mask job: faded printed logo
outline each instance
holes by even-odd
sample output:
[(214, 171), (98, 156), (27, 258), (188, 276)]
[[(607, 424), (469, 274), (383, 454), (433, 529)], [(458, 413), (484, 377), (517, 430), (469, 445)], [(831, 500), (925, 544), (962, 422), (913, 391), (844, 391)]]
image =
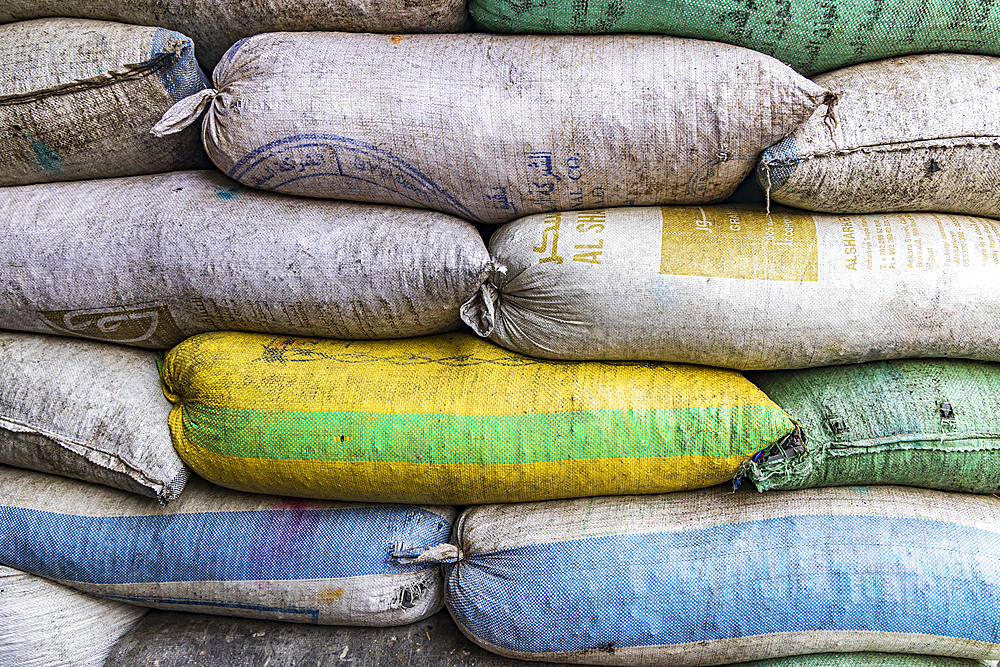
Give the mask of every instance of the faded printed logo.
[(167, 307), (158, 303), (144, 303), (124, 306), (68, 310), (38, 311), (44, 322), (57, 333), (100, 340), (110, 342), (137, 345), (144, 347), (169, 347), (179, 342), (184, 338), (174, 322)]

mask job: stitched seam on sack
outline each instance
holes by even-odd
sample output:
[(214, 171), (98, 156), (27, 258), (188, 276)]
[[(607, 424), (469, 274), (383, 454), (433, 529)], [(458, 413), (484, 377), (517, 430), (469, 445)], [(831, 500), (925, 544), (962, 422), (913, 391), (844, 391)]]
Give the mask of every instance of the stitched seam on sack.
[(928, 149), (967, 148), (975, 148), (1000, 147), (1000, 136), (984, 137), (978, 140), (973, 138), (961, 143), (942, 143), (943, 140), (952, 139), (960, 140), (967, 139), (967, 135), (952, 137), (942, 137), (934, 140), (914, 141), (869, 145), (823, 153), (802, 154), (794, 157), (768, 160), (761, 160), (770, 167), (779, 167), (794, 166), (813, 159), (843, 156), (859, 152), (868, 153), (886, 153)]
[(96, 76), (25, 93), (4, 96), (0, 96), (0, 106), (10, 106), (35, 102), (49, 97), (72, 94), (109, 86), (125, 81), (141, 79), (161, 69), (177, 56), (170, 53), (161, 53), (145, 64), (140, 65), (134, 64), (125, 65), (120, 69), (101, 73)]
[[(95, 452), (119, 462), (126, 470), (124, 474), (129, 474), (129, 470), (138, 477), (137, 481), (155, 487), (162, 487), (166, 485), (162, 482), (148, 477), (143, 470), (123, 459), (119, 455), (92, 447), (84, 443), (53, 432), (47, 431), (31, 425), (0, 417), (0, 427), (16, 432), (35, 434), (40, 435), (73, 452), (73, 449), (67, 445), (73, 445), (88, 452)], [(116, 470), (91, 459), (87, 457), (88, 461), (100, 467), (122, 474), (122, 471)]]
[[(848, 443), (842, 443), (834, 441), (827, 443), (826, 454), (835, 457), (842, 457), (896, 450), (911, 451), (917, 450), (951, 452), (994, 451), (1000, 448), (1000, 434), (994, 433), (963, 432), (945, 434), (943, 438), (941, 433), (915, 433), (855, 440)], [(998, 441), (994, 447), (981, 446), (977, 447), (952, 448), (936, 447), (894, 447), (891, 445), (904, 445), (908, 443), (925, 442), (931, 443), (935, 442), (964, 440), (966, 439), (994, 440)], [(859, 448), (874, 449), (876, 451), (855, 451)]]

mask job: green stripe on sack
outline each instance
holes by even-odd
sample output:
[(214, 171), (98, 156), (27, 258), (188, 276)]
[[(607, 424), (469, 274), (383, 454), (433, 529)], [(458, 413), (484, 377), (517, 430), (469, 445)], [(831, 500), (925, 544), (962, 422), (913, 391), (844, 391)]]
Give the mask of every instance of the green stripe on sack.
[(790, 432), (790, 421), (781, 411), (764, 406), (709, 407), (668, 410), (611, 410), (545, 414), (495, 415), (397, 414), (302, 411), (263, 411), (228, 409), (188, 403), (183, 408), (183, 434), (193, 444), (205, 450), (233, 457), (282, 460), (411, 462), (441, 464), (511, 464), (598, 458), (713, 456), (750, 456)]

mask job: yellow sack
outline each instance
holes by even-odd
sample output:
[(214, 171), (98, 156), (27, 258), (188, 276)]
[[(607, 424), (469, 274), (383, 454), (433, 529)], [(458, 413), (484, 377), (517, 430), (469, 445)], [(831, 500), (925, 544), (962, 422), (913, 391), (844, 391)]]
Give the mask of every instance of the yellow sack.
[(202, 476), (222, 486), (258, 493), (368, 502), (479, 504), (604, 495), (655, 493), (701, 488), (729, 480), (743, 461), (789, 435), (795, 426), (784, 412), (737, 372), (696, 366), (653, 363), (557, 362), (524, 357), (468, 334), (450, 334), (404, 340), (355, 342), (221, 332), (193, 336), (166, 353), (161, 370), (165, 394), (175, 405), (169, 418), (173, 441), (182, 459)]

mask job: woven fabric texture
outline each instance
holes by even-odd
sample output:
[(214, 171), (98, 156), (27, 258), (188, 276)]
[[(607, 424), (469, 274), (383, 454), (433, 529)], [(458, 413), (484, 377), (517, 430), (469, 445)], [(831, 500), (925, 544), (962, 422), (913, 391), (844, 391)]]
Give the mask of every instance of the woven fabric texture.
[(209, 85), (195, 58), (192, 41), (181, 34), (157, 28), (79, 19), (52, 18), (0, 25), (0, 130), (0, 155), (4, 155), (4, 168), (0, 176), (0, 186), (102, 178), (206, 167), (210, 165), (193, 128), (162, 139), (149, 134), (149, 128), (176, 102)]
[(973, 5), (954, 0), (896, 2), (889, 8), (877, 0), (828, 0), (816, 3), (806, 0), (747, 2), (743, 0), (588, 0), (470, 0), (470, 12), (482, 27), (496, 32), (597, 34), (602, 33), (656, 33), (726, 42), (771, 55), (807, 75), (855, 64), (901, 55), (928, 52), (955, 52), (1000, 55), (1000, 8), (991, 0)]
[(771, 207), (707, 206), (703, 207), (639, 207), (528, 216), (502, 227), (490, 238), (490, 251), (497, 267), (475, 298), (463, 306), (463, 318), (476, 332), (518, 353), (553, 359), (642, 359), (750, 370), (812, 367), (892, 358), (953, 357), (1000, 361), (1000, 332), (994, 324), (1000, 316), (1000, 223), (988, 219), (935, 213), (835, 216)]
[(753, 168), (760, 151), (788, 134), (828, 98), (826, 91), (770, 57), (746, 49), (702, 41), (634, 35), (589, 37), (462, 35), (386, 35), (335, 33), (275, 33), (251, 37), (233, 46), (213, 72), (214, 98), (202, 121), (206, 151), (221, 170), (248, 186), (293, 194), (439, 209), (477, 222), (502, 223), (530, 213), (621, 205), (710, 202), (724, 199)]
[(180, 456), (202, 476), (224, 486), (253, 492), (349, 500), (465, 504), (628, 493), (649, 493), (702, 487), (718, 483), (750, 456), (791, 432), (790, 420), (739, 374), (716, 369), (655, 364), (553, 363), (517, 355), (465, 333), (397, 341), (353, 342), (217, 333), (192, 337), (166, 354), (162, 374), (165, 392), (176, 405), (170, 417), (171, 433)]
[(1000, 657), (1000, 502), (997, 498), (880, 485), (734, 495), (727, 486), (685, 493), (476, 507), (465, 510), (457, 525), (459, 560), (445, 566), (447, 606), (464, 632), (483, 647), (509, 657), (594, 664), (693, 667), (808, 653), (870, 651), (912, 653), (990, 660)]
[(0, 466), (0, 564), (50, 578), (82, 591), (143, 606), (184, 611), (323, 624), (381, 626), (406, 624), (438, 611), (442, 602), (440, 571), (437, 565), (408, 563), (408, 558), (449, 539), (454, 512), (453, 508), (331, 503), (236, 493), (193, 477), (181, 498), (167, 506), (120, 491), (48, 475)]
[(194, 334), (216, 330), (242, 330), (351, 339), (407, 337), (449, 330), (459, 323), (459, 307), (474, 294), (489, 257), (480, 235), (470, 223), (439, 213), (394, 207), (288, 197), (249, 190), (215, 171), (190, 171), (110, 180), (0, 189), (0, 316), (5, 328), (82, 337), (149, 348), (167, 348)]

